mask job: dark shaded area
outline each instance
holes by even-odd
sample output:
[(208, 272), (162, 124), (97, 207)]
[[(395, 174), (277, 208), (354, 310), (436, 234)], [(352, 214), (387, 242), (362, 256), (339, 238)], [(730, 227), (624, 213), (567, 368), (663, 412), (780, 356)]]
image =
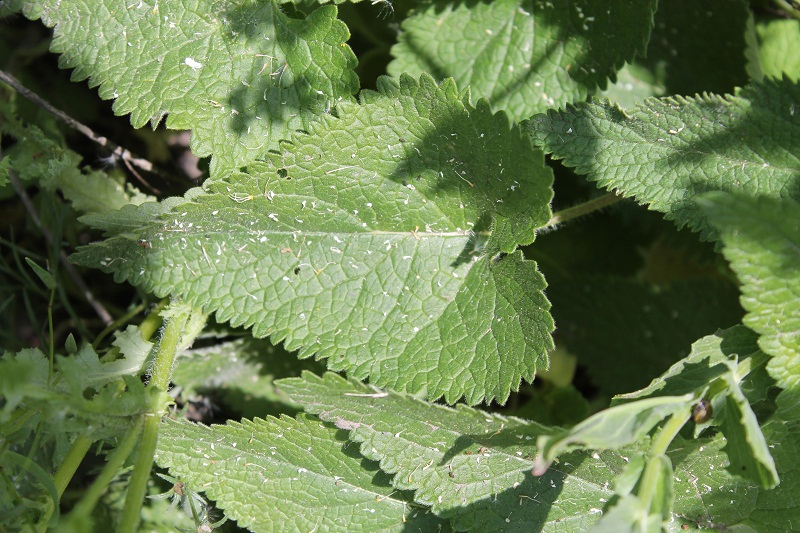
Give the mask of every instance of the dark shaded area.
[(663, 71), (665, 76), (664, 82), (668, 93), (688, 96), (704, 92), (723, 94), (732, 92), (733, 88), (743, 86), (750, 81), (745, 68), (746, 63), (744, 55), (746, 27), (749, 14), (748, 3), (744, 0), (711, 0), (700, 2), (689, 0), (674, 0), (669, 2), (660, 2), (646, 56), (635, 61), (654, 72)]

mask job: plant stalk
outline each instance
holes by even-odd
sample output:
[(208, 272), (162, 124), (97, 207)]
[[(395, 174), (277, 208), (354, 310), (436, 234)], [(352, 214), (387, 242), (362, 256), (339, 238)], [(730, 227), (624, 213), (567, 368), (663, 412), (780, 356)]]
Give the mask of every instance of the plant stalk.
[(659, 463), (654, 459), (665, 454), (669, 446), (689, 418), (688, 413), (682, 412), (672, 415), (665, 425), (657, 434), (650, 450), (648, 462), (643, 475), (640, 487), (639, 496), (641, 500), (650, 506), (657, 489)]
[(624, 198), (621, 195), (611, 192), (588, 201), (554, 213), (543, 229), (552, 228), (563, 223), (605, 208), (618, 202)]
[(119, 533), (134, 533), (137, 529), (140, 518), (142, 504), (145, 497), (156, 448), (159, 425), (168, 399), (167, 394), (172, 368), (184, 329), (189, 319), (190, 309), (178, 309), (179, 306), (174, 306), (176, 313), (167, 321), (160, 341), (148, 387), (150, 395), (150, 407), (144, 415), (144, 427), (138, 454), (131, 479), (119, 528)]

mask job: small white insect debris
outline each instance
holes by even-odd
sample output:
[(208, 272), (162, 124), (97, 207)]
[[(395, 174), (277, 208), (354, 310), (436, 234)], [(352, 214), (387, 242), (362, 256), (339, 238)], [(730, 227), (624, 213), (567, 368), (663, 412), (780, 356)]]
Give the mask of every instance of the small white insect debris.
[(189, 57), (186, 57), (184, 61), (185, 64), (194, 70), (197, 70), (203, 66), (202, 64)]

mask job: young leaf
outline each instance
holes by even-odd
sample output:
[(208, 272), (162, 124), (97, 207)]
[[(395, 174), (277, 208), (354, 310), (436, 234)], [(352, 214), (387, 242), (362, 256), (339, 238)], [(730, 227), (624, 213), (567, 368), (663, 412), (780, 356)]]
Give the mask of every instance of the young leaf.
[(784, 197), (792, 190), (797, 176), (797, 157), (792, 155), (800, 127), (800, 84), (785, 80), (768, 80), (737, 91), (735, 96), (704, 95), (693, 98), (673, 97), (650, 99), (628, 111), (607, 102), (582, 103), (532, 118), (526, 126), (534, 142), (589, 179), (610, 190), (616, 190), (664, 214), (680, 226), (687, 225), (709, 239), (714, 232), (693, 200), (703, 192), (718, 190), (736, 192), (749, 196)]
[(630, 401), (694, 393), (710, 403), (713, 415), (711, 421), (696, 421), (698, 428), (713, 424), (726, 436), (727, 444), (723, 450), (728, 454), (730, 473), (749, 479), (764, 488), (773, 488), (779, 481), (774, 461), (755, 415), (740, 386), (741, 379), (764, 364), (766, 357), (757, 347), (755, 334), (740, 325), (730, 329), (701, 339), (692, 346), (692, 352), (688, 357), (672, 366), (667, 372), (641, 391), (616, 397), (613, 401), (617, 404)]
[(98, 389), (126, 375), (131, 376), (139, 376), (145, 373), (144, 363), (153, 346), (151, 342), (145, 341), (137, 328), (129, 325), (126, 331), (117, 333), (113, 345), (120, 348), (120, 352), (123, 357), (111, 362), (102, 363), (90, 345), (85, 345), (73, 356), (66, 357), (58, 356), (58, 366), (64, 377), (76, 390), (81, 392), (87, 388)]
[(24, 259), (47, 289), (52, 291), (56, 288), (57, 284), (53, 276), (49, 271), (38, 265), (35, 261), (28, 257)]
[(103, 0), (89, 4), (74, 0), (25, 1), (24, 12), (28, 18), (41, 18), (46, 25), (54, 27), (53, 52), (61, 53), (60, 66), (74, 69), (72, 80), (90, 79), (91, 86), (100, 86), (100, 97), (115, 100), (114, 110), (118, 115), (130, 113), (133, 127), (140, 127), (149, 121), (156, 125), (166, 113), (169, 128), (193, 130), (191, 147), (198, 157), (214, 155), (211, 165), (212, 175), (244, 165), (274, 147), (292, 131), (306, 128), (311, 120), (342, 99), (349, 99), (359, 85), (353, 71), (357, 59), (344, 42), (350, 37), (345, 25), (336, 19), (336, 7), (324, 6), (302, 20), (287, 17), (275, 1), (259, 2), (251, 0), (235, 3), (200, 0), (188, 3), (180, 0), (144, 1), (122, 6), (115, 0)]
[(410, 506), (406, 494), (393, 490), (387, 477), (356, 453), (347, 449), (340, 432), (308, 416), (301, 416), (296, 420), (287, 417), (249, 420), (213, 426), (165, 420), (160, 429), (156, 462), (195, 489), (203, 491), (240, 525), (254, 531), (405, 531), (409, 528), (422, 531), (433, 531), (445, 524), (418, 506)]
[[(341, 104), (338, 118), (327, 116), (265, 163), (252, 166), (250, 175), (236, 174), (189, 193), (185, 201), (137, 231), (130, 231), (79, 251), (72, 259), (103, 269), (159, 295), (174, 293), (234, 324), (252, 326), (254, 335), (284, 341), (287, 349), (329, 358), (328, 367), (399, 390), (426, 391), (430, 398), (454, 402), (462, 396), (471, 404), (496, 399), (503, 402), (522, 379), (532, 380), (537, 368), (545, 367), (553, 328), (541, 274), (515, 247), (533, 241), (536, 229), (549, 221), (552, 174), (518, 128), (510, 128), (505, 115), (493, 115), (483, 101), (473, 108), (450, 80), (438, 86), (425, 75), (418, 82), (406, 76), (397, 82), (384, 77), (380, 93), (364, 93), (362, 105)], [(110, 218), (115, 230), (124, 228), (120, 220), (139, 222), (144, 218), (126, 211)], [(141, 239), (152, 245), (148, 248), (137, 245)]]
[(624, 469), (624, 458), (611, 452), (592, 455), (569, 455), (540, 478), (531, 476), (535, 439), (551, 429), (532, 422), (491, 414), (461, 405), (454, 409), (424, 402), (403, 394), (382, 391), (329, 373), (320, 378), (306, 372), (303, 377), (282, 380), (278, 384), (291, 398), (322, 418), (350, 431), (350, 439), (360, 443), (362, 453), (368, 458), (380, 461), (381, 470), (394, 474), (393, 485), (400, 489), (414, 489), (415, 502), (430, 506), (437, 515), (452, 519), (456, 530), (505, 531), (511, 522), (520, 530), (535, 531), (554, 529), (566, 522), (571, 530), (585, 530), (596, 521), (604, 504), (613, 495), (605, 480)]
[(494, 108), (505, 110), (515, 122), (552, 107), (581, 100), (606, 83), (624, 63), (645, 50), (657, 4), (651, 0), (633, 4), (620, 0), (599, 3), (588, 1), (569, 2), (562, 0), (540, 2), (529, 0), (501, 0), (490, 2), (433, 2), (415, 12), (403, 22), (398, 44), (392, 50), (395, 59), (387, 69), (394, 77), (406, 72), (416, 76), (425, 71), (438, 79), (453, 77), (460, 86), (470, 86), (476, 96), (487, 98)]
[[(127, 429), (129, 417), (140, 413), (147, 405), (145, 388), (140, 378), (141, 366), (148, 351), (138, 349), (127, 354), (131, 359), (124, 358), (110, 363), (101, 363), (90, 345), (84, 345), (74, 357), (58, 357), (54, 374), (50, 375), (49, 358), (38, 349), (23, 350), (15, 354), (7, 352), (0, 359), (0, 394), (6, 401), (0, 413), (0, 426), (6, 435), (14, 434), (13, 441), (22, 442), (41, 425), (49, 427), (43, 437), (56, 443), (55, 465), (62, 458), (74, 434), (85, 435), (94, 440), (118, 436)], [(28, 416), (16, 417), (23, 422), (16, 426), (14, 415), (27, 410)], [(128, 333), (139, 332), (131, 327)], [(140, 342), (141, 347), (148, 343)]]
[(649, 458), (647, 466), (639, 457), (633, 458), (629, 466), (634, 466), (631, 472), (627, 471), (616, 479), (627, 476), (639, 478), (637, 474), (641, 472), (643, 467), (651, 471), (653, 491), (649, 495), (635, 494), (626, 487), (621, 491), (616, 480), (615, 485), (616, 493), (621, 497), (616, 501), (611, 503), (610, 507), (590, 533), (646, 533), (663, 531), (665, 526), (670, 522), (673, 497), (673, 470), (671, 460), (664, 454)]
[(595, 414), (570, 429), (539, 437), (537, 444), (539, 451), (535, 461), (534, 475), (540, 476), (546, 472), (556, 457), (568, 451), (579, 449), (618, 449), (641, 440), (659, 423), (665, 418), (685, 412), (687, 421), (690, 406), (697, 398), (691, 394), (680, 396), (660, 396), (611, 407)]
[(763, 351), (772, 357), (767, 368), (780, 387), (786, 389), (778, 399), (779, 406), (792, 410), (796, 417), (800, 412), (800, 355), (800, 308), (797, 304), (800, 294), (800, 203), (786, 198), (780, 200), (762, 197), (756, 199), (719, 193), (702, 196), (699, 203), (719, 231), (724, 245), (723, 252), (742, 283), (741, 303), (747, 312), (743, 323), (760, 334), (759, 345)]

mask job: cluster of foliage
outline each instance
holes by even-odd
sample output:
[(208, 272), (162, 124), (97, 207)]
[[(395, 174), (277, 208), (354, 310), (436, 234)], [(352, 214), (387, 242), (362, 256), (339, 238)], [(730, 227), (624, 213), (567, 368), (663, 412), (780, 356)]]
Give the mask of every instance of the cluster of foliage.
[[(798, 454), (800, 447), (800, 8), (787, 0), (632, 1), (435, 0), (403, 3), (296, 0), (96, 0), (5, 0), (0, 62), (7, 85), (0, 87), (2, 233), (0, 272), (0, 530), (86, 531), (114, 524), (117, 530), (386, 531), (671, 531), (699, 529), (784, 532), (800, 526)], [(189, 155), (174, 130), (187, 130), (205, 180), (199, 185), (169, 161)], [(25, 85), (90, 128), (70, 121), (99, 145), (58, 122), (65, 114), (26, 94)], [(116, 147), (92, 128), (144, 157)]]

